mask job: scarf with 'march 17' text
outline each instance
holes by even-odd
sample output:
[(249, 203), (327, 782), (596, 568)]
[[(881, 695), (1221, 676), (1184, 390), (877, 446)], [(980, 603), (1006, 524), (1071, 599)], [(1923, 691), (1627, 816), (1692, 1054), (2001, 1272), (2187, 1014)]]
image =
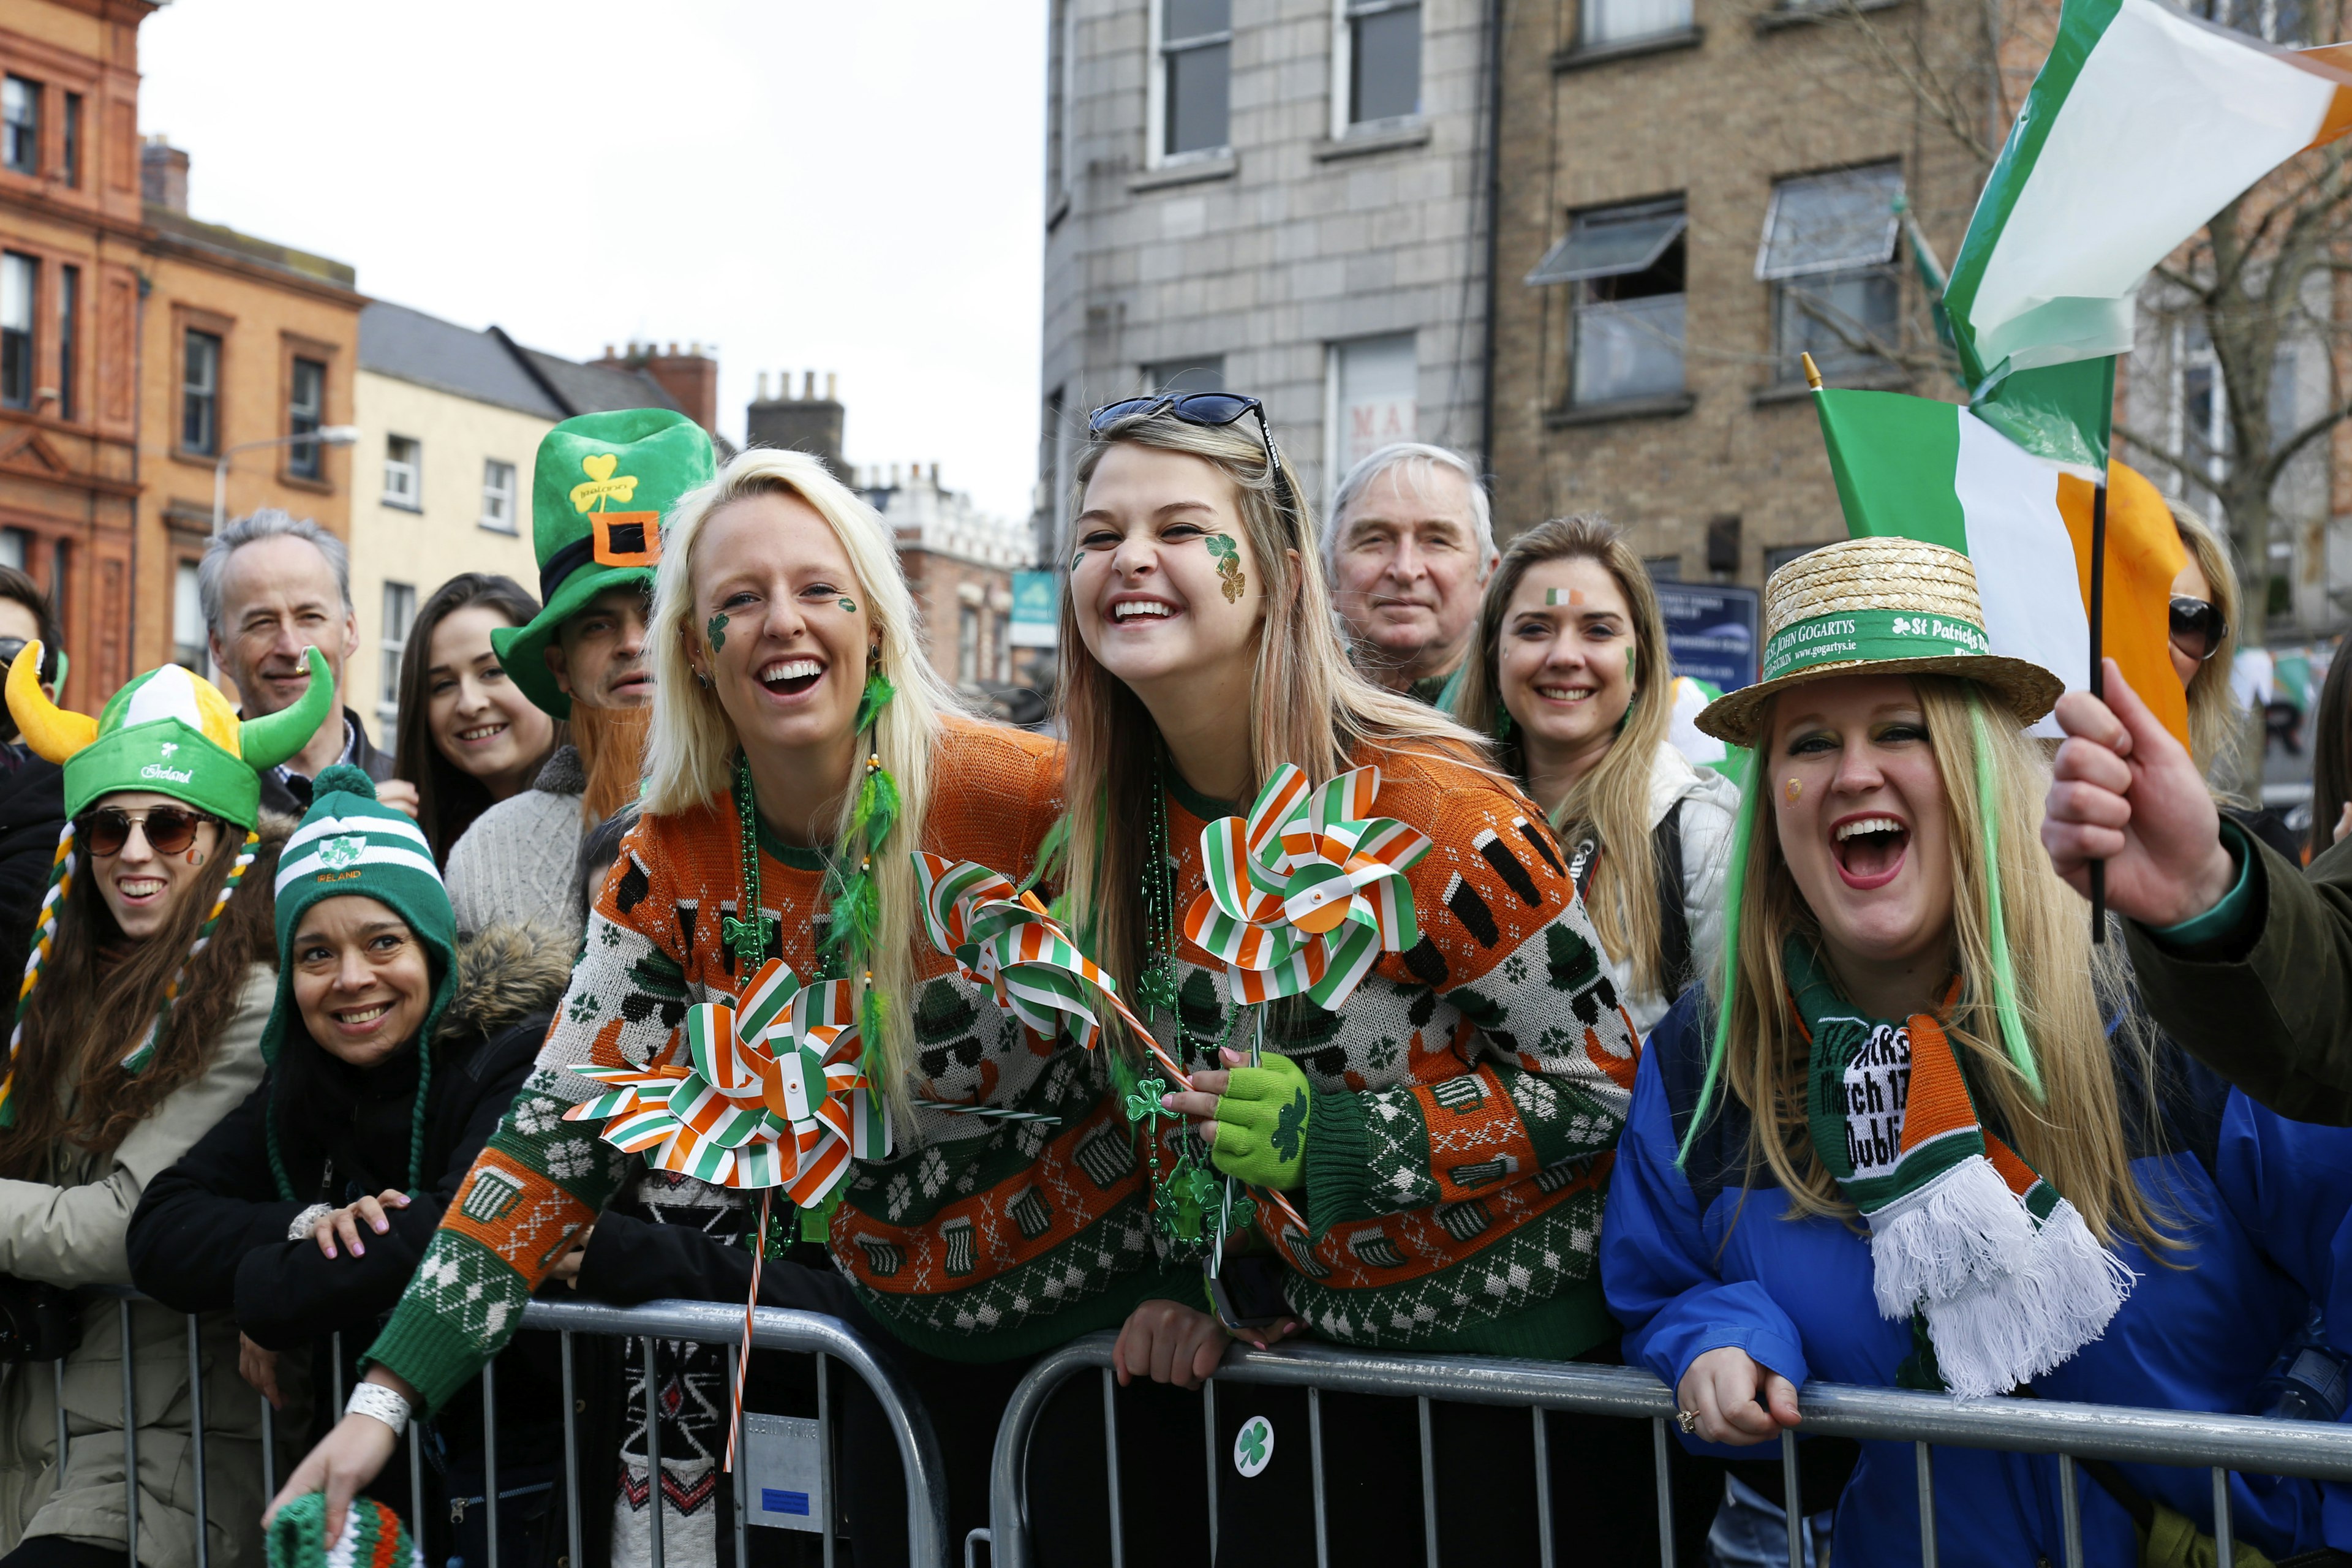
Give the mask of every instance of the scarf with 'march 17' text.
[[(2078, 1211), (2001, 1139), (1980, 1125), (1962, 1063), (1938, 1016), (1921, 1012), (1898, 1024), (1868, 1020), (1843, 1001), (1809, 942), (1792, 937), (1783, 952), (1794, 1008), (1810, 1045), (1806, 1115), (1816, 1154), (1869, 1225), (1876, 1303), (1890, 1320), (1922, 1316), (1945, 1386), (1964, 1398), (1995, 1395), (2048, 1372), (2103, 1333), (2137, 1277), (2094, 1237)], [(1956, 980), (1942, 1008), (1947, 1015), (1959, 993)]]

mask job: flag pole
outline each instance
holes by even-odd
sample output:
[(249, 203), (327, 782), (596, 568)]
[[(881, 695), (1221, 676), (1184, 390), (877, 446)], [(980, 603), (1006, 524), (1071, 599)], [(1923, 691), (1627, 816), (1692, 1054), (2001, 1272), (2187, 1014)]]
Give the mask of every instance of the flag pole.
[[(2094, 489), (2091, 526), (2090, 599), (2088, 608), (2090, 658), (2088, 690), (2092, 697), (2104, 700), (2103, 624), (2108, 474), (2103, 465)], [(2105, 860), (2095, 858), (2087, 864), (2092, 925), (2091, 939), (2095, 946), (2105, 943)]]

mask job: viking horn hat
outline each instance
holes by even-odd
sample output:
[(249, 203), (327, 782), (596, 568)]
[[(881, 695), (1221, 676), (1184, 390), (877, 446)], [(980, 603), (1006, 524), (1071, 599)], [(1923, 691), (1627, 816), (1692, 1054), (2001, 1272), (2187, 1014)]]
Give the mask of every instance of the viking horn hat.
[(258, 819), (258, 773), (278, 766), (298, 753), (326, 721), (335, 703), (334, 685), (318, 648), (306, 649), (310, 683), (299, 700), (278, 712), (241, 721), (226, 699), (207, 681), (177, 665), (167, 665), (141, 675), (117, 691), (95, 719), (57, 706), (39, 688), (41, 643), (27, 643), (9, 668), (5, 684), (6, 703), (26, 742), (36, 753), (64, 767), (67, 814), (78, 815), (100, 795), (121, 790), (162, 793), (249, 829)]

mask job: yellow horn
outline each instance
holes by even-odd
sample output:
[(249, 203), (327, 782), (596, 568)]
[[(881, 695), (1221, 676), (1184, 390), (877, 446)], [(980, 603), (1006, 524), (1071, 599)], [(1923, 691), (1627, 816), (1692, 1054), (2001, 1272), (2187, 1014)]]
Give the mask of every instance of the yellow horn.
[(37, 755), (60, 765), (97, 739), (97, 720), (57, 706), (40, 689), (39, 674), (43, 647), (37, 640), (27, 643), (9, 668), (5, 686), (6, 704), (25, 742)]

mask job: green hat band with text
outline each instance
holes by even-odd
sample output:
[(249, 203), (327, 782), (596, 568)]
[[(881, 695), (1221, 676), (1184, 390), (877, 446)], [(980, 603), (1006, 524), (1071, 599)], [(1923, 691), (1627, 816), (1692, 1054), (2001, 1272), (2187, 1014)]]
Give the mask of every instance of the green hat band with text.
[(1981, 626), (1950, 616), (1861, 609), (1816, 616), (1787, 626), (1772, 635), (1765, 647), (1759, 679), (1768, 682), (1817, 665), (1983, 656), (1990, 653), (1989, 637)]

